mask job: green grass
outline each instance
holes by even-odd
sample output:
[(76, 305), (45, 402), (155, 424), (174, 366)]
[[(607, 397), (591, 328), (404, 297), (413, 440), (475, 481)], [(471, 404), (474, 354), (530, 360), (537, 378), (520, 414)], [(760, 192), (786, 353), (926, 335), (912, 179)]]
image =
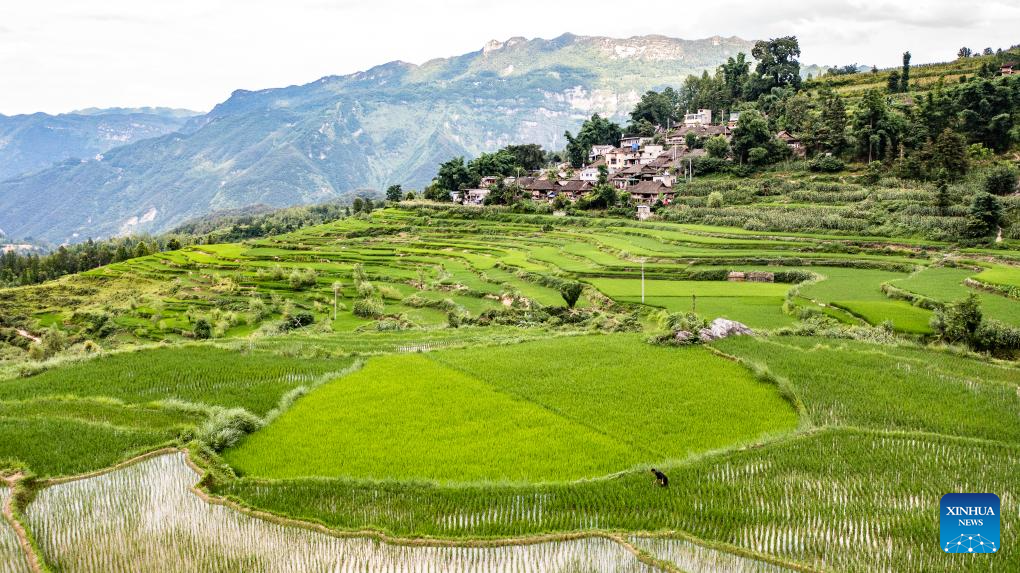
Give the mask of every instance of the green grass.
[[(329, 383), (303, 399), (279, 419), (225, 455), (228, 461), (249, 475), (278, 478), (313, 476), (460, 481), (566, 481), (608, 474), (644, 463), (659, 463), (788, 431), (797, 425), (797, 415), (774, 386), (758, 382), (745, 370), (700, 348), (677, 349), (649, 346), (633, 334), (601, 337), (572, 337), (512, 346), (458, 350), (427, 355), (374, 358), (357, 374)], [(670, 376), (669, 372), (687, 372), (682, 376)]]
[(1016, 414), (1020, 411), (1020, 371), (932, 351), (899, 352), (886, 350), (885, 346), (817, 338), (766, 338), (736, 337), (712, 343), (716, 348), (752, 363), (766, 367), (771, 373), (788, 381), (804, 404), (811, 419), (816, 425), (845, 425), (890, 430), (930, 432), (1020, 443), (1020, 423)]

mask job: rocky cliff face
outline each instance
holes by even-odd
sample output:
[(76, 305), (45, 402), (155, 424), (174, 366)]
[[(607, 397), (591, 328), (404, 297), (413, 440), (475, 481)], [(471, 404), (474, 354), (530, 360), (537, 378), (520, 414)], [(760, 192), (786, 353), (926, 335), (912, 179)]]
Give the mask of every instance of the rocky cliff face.
[(161, 231), (211, 211), (261, 204), (280, 206), (326, 200), (352, 190), (399, 184), (416, 189), (430, 181), (439, 163), (455, 155), (473, 155), (511, 143), (536, 142), (550, 148), (562, 147), (564, 129), (575, 130), (592, 112), (622, 118), (645, 90), (680, 84), (686, 75), (711, 69), (739, 51), (749, 52), (752, 43), (735, 38), (713, 38), (691, 41), (655, 36), (621, 39), (566, 35), (551, 40), (515, 38), (491, 42), (478, 51), (452, 58), (432, 60), (420, 66), (397, 61), (351, 75), (326, 77), (306, 85), (256, 91), (238, 91), (207, 114), (190, 120), (180, 132), (119, 147), (85, 161), (68, 162), (36, 174), (0, 182), (0, 225), (13, 237), (37, 237), (52, 241), (79, 240), (135, 231)]

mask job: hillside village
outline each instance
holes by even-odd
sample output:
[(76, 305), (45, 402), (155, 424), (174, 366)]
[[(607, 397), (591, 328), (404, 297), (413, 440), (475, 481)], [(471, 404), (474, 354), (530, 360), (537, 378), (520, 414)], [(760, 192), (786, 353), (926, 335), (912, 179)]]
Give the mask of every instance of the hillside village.
[[(655, 136), (624, 136), (618, 145), (592, 145), (586, 164), (576, 169), (568, 162), (559, 163), (551, 170), (532, 173), (521, 177), (482, 176), (478, 187), (451, 192), (451, 201), (481, 206), (496, 185), (516, 186), (523, 196), (537, 202), (555, 203), (558, 199), (575, 202), (595, 189), (602, 177), (617, 190), (627, 194), (632, 205), (647, 206), (658, 203), (669, 205), (673, 199), (675, 182), (692, 175), (693, 160), (709, 156), (702, 144), (712, 138), (722, 138), (728, 147), (740, 117), (740, 112), (729, 113), (727, 122), (713, 122), (713, 109), (700, 109), (696, 112), (685, 114), (682, 126), (656, 126)], [(775, 136), (786, 144), (790, 156), (804, 158), (805, 150), (799, 139), (782, 130)], [(639, 214), (649, 212), (639, 208)]]

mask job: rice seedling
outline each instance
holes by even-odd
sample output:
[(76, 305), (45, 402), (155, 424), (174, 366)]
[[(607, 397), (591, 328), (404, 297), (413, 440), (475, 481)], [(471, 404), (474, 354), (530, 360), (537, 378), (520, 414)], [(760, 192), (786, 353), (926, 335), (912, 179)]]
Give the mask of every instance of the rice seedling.
[(21, 462), (36, 474), (43, 477), (79, 474), (105, 468), (136, 454), (172, 442), (179, 434), (172, 430), (154, 430), (125, 428), (102, 423), (95, 423), (63, 418), (40, 417), (36, 418), (0, 418), (0, 460), (8, 459)]
[(637, 548), (649, 553), (658, 559), (672, 563), (687, 573), (791, 573), (791, 569), (765, 561), (725, 552), (691, 542), (685, 539), (665, 537), (645, 537), (633, 535), (628, 538), (629, 542)]
[(260, 415), (271, 409), (285, 392), (315, 379), (345, 369), (351, 361), (342, 359), (298, 359), (267, 353), (254, 352), (240, 353), (209, 346), (186, 346), (113, 354), (28, 377), (0, 382), (0, 399), (7, 400), (66, 396), (111, 398), (134, 404), (174, 399), (189, 402), (230, 407), (238, 406)]
[[(1003, 538), (1010, 538), (1020, 527), (1016, 493), (1020, 485), (1015, 469), (1020, 453), (1018, 446), (922, 434), (894, 434), (844, 429), (826, 429), (771, 444), (765, 448), (739, 450), (665, 467), (672, 484), (668, 489), (657, 488), (643, 470), (612, 479), (541, 485), (468, 485), (453, 487), (414, 483), (398, 484), (336, 479), (302, 479), (270, 481), (247, 478), (222, 484), (216, 490), (252, 506), (346, 530), (376, 528), (398, 535), (426, 535), (463, 538), (514, 536), (542, 533), (592, 530), (683, 531), (705, 540), (790, 560), (813, 568), (856, 571), (889, 570), (966, 571), (977, 565), (926, 549), (937, 536), (938, 522), (931, 517), (943, 493), (960, 490), (998, 492), (1003, 501), (1002, 518)], [(1020, 564), (1019, 551), (1005, 549), (994, 557), (1006, 571)]]
[(974, 274), (972, 270), (961, 268), (931, 267), (914, 274), (908, 279), (894, 281), (892, 285), (943, 302), (952, 302), (963, 299), (973, 292), (978, 296), (982, 311), (986, 316), (1016, 326), (1020, 326), (1020, 302), (998, 294), (984, 292), (969, 288), (962, 282)]
[[(16, 537), (14, 530), (4, 518), (0, 515), (0, 573), (30, 573), (29, 565)], [(10, 488), (0, 486), (0, 508), (5, 507), (10, 496)]]
[(621, 546), (601, 537), (518, 545), (483, 547), (453, 547), (385, 544), (369, 538), (339, 538), (300, 528), (260, 520), (220, 505), (208, 504), (189, 490), (199, 478), (184, 462), (182, 453), (152, 459), (100, 476), (42, 489), (26, 511), (27, 520), (48, 561), (64, 572), (211, 572), (250, 571), (257, 572), (356, 571), (518, 571), (522, 572), (577, 571), (645, 573), (655, 571)]
[(740, 337), (714, 342), (716, 348), (764, 368), (774, 375), (789, 381), (813, 422), (818, 425), (844, 425), (895, 430), (913, 430), (1020, 443), (1020, 392), (1017, 387), (1020, 374), (1015, 368), (1001, 368), (975, 360), (923, 350), (904, 353), (887, 352), (887, 346), (816, 338), (787, 338), (767, 339)]

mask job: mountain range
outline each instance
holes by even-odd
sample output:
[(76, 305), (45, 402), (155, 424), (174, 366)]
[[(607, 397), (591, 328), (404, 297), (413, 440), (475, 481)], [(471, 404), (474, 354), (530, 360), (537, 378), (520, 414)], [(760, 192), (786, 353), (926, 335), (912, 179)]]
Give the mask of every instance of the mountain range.
[[(162, 232), (200, 215), (258, 204), (277, 206), (326, 201), (358, 190), (381, 189), (396, 183), (418, 189), (432, 178), (439, 163), (457, 155), (471, 156), (512, 143), (540, 143), (548, 148), (562, 148), (564, 130), (575, 130), (592, 112), (623, 119), (645, 90), (680, 84), (688, 74), (710, 70), (738, 52), (749, 53), (753, 43), (739, 38), (715, 37), (692, 41), (658, 36), (619, 39), (568, 35), (549, 40), (517, 38), (490, 42), (478, 51), (417, 65), (396, 61), (350, 75), (325, 77), (305, 85), (255, 91), (238, 90), (206, 114), (192, 116), (142, 115), (153, 120), (147, 124), (135, 113), (75, 114), (75, 122), (101, 117), (107, 126), (120, 119), (138, 124), (138, 139), (125, 140), (123, 145), (103, 147), (104, 127), (95, 130), (50, 156), (60, 163), (38, 170), (40, 159), (22, 160), (22, 173), (0, 182), (0, 227), (8, 237), (58, 243), (136, 232)], [(18, 142), (15, 146), (25, 158), (36, 144)], [(152, 137), (142, 138), (143, 129), (152, 129)]]

